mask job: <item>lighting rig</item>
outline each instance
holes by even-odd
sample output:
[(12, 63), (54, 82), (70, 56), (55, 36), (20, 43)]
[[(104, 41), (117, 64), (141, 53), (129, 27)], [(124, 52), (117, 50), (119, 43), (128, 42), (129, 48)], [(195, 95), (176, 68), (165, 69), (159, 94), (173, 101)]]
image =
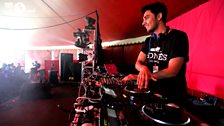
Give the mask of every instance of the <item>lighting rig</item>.
[[(89, 76), (88, 75), (94, 72), (95, 64), (95, 57), (96, 59), (95, 52), (95, 37), (96, 39), (95, 34), (96, 30), (94, 25), (95, 23), (95, 19), (92, 18), (87, 16), (85, 19), (87, 25), (86, 25), (84, 29), (81, 30), (80, 28), (75, 32), (74, 33), (75, 38), (76, 36), (76, 40), (74, 45), (82, 49), (82, 53), (79, 53), (79, 61), (80, 61), (82, 65), (81, 70), (81, 80), (84, 80), (82, 79), (86, 76), (85, 75)], [(89, 56), (92, 59), (88, 59)]]

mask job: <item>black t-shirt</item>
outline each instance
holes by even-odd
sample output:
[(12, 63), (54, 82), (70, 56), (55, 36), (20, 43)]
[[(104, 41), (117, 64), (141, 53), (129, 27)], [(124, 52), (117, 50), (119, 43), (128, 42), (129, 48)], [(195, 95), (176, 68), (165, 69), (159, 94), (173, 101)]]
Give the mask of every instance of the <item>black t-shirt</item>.
[[(182, 102), (185, 97), (187, 93), (187, 84), (185, 75), (186, 71), (186, 63), (188, 62), (189, 58), (188, 56), (189, 46), (188, 38), (185, 32), (179, 30), (173, 29), (170, 32), (155, 39), (151, 37), (146, 38), (145, 42), (142, 47), (141, 51), (145, 53), (147, 55), (148, 67), (152, 73), (155, 69), (155, 71), (158, 71), (167, 68), (169, 63), (170, 59), (177, 57), (184, 57), (185, 61), (177, 76), (170, 78), (161, 79), (156, 82), (152, 82), (152, 81), (149, 82), (149, 86), (152, 90), (165, 96), (171, 101), (179, 103)], [(150, 52), (149, 50), (150, 47)]]

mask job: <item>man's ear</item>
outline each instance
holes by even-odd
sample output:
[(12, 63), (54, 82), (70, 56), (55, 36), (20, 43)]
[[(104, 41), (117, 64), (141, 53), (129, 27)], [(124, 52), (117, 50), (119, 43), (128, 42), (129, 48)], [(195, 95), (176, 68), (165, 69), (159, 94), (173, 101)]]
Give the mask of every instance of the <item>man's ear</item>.
[(163, 16), (161, 12), (159, 13), (158, 13), (156, 18), (158, 19), (156, 20), (162, 20), (162, 16)]

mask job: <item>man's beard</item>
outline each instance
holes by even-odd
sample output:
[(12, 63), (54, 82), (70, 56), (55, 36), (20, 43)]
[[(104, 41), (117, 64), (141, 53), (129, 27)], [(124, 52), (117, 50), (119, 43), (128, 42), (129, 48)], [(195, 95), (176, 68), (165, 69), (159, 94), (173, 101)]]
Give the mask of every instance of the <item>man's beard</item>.
[(152, 28), (148, 30), (148, 33), (152, 33), (156, 31), (155, 30), (158, 28), (158, 24), (155, 24)]

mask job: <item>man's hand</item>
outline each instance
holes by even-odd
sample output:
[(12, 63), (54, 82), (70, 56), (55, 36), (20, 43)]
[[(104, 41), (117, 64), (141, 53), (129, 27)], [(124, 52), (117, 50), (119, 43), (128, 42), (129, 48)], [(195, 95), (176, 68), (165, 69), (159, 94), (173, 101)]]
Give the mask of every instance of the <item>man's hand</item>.
[(148, 88), (148, 82), (151, 78), (151, 73), (147, 67), (148, 66), (143, 66), (142, 68), (141, 66), (137, 79), (138, 88), (141, 89), (142, 89), (144, 85), (145, 88)]
[(126, 83), (126, 81), (131, 80), (137, 80), (137, 76), (139, 75), (134, 74), (130, 74), (126, 76), (122, 79), (123, 84), (124, 83)]

